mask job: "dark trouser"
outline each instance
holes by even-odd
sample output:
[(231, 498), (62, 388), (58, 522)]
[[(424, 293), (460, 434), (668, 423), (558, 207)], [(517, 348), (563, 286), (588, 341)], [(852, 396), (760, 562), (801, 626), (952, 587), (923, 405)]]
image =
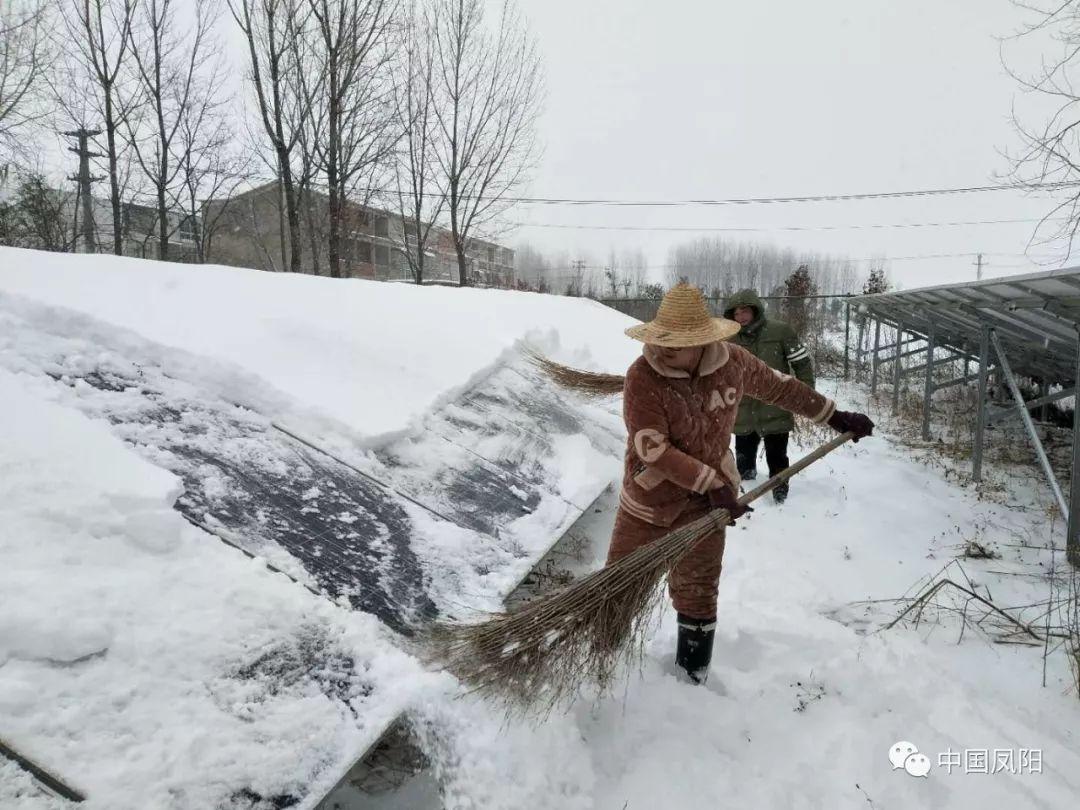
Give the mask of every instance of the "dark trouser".
[(762, 436), (757, 433), (752, 433), (741, 435), (736, 435), (736, 458), (740, 476), (751, 470), (756, 469), (756, 458), (760, 441), (764, 439), (766, 457), (770, 478), (790, 466), (787, 454), (787, 449), (789, 434), (785, 432)]

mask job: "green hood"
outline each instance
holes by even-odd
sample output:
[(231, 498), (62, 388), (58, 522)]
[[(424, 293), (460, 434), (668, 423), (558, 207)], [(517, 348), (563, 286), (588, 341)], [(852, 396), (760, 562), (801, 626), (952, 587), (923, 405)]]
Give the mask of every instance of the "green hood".
[(733, 319), (734, 310), (741, 306), (747, 306), (752, 307), (755, 311), (755, 323), (760, 320), (764, 312), (764, 308), (761, 300), (757, 292), (752, 289), (747, 289), (736, 292), (727, 300), (727, 305), (723, 315), (729, 319)]

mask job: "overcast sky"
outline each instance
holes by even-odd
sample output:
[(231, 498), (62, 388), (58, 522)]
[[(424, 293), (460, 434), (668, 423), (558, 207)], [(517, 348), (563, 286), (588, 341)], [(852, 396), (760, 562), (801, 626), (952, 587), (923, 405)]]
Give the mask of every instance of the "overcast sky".
[[(780, 0), (769, 2), (720, 0), (517, 0), (542, 53), (548, 91), (539, 134), (545, 151), (525, 196), (633, 200), (721, 199), (868, 193), (995, 185), (1010, 169), (1003, 152), (1018, 145), (1009, 117), (1014, 103), (1026, 104), (1036, 124), (1048, 108), (1034, 109), (1002, 66), (999, 43), (1031, 18), (1007, 0)], [(975, 279), (974, 253), (986, 254), (985, 276), (1032, 272), (1060, 266), (1061, 248), (1029, 247), (1036, 220), (1052, 208), (1050, 197), (1000, 192), (926, 198), (738, 206), (627, 207), (519, 205), (506, 216), (508, 221), (535, 223), (500, 235), (509, 244), (527, 242), (552, 253), (604, 263), (610, 249), (644, 248), (655, 278), (663, 277), (671, 245), (708, 234), (865, 259), (886, 256), (891, 277), (906, 287)], [(1028, 69), (1053, 47), (1043, 38), (1007, 43), (1010, 65)], [(239, 82), (247, 63), (243, 42), (230, 16), (223, 12), (220, 31)], [(902, 228), (845, 227), (972, 221), (1025, 220), (1003, 224)], [(495, 13), (502, 0), (487, 0)]]
[[(1009, 115), (1019, 88), (1001, 66), (998, 39), (1012, 34), (1025, 18), (1008, 0), (828, 0), (764, 3), (697, 0), (518, 0), (544, 55), (548, 97), (540, 132), (546, 150), (528, 194), (541, 197), (675, 200), (859, 193), (990, 185), (1009, 169), (1002, 152), (1016, 144)], [(1027, 257), (1046, 257), (1047, 249), (1028, 249), (1034, 223), (893, 229), (787, 231), (778, 228), (1039, 218), (1051, 203), (1008, 192), (899, 200), (715, 207), (643, 208), (520, 206), (508, 218), (518, 221), (575, 228), (521, 227), (507, 239), (602, 259), (611, 247), (644, 247), (659, 276), (671, 245), (701, 234), (642, 230), (584, 230), (581, 226), (759, 228), (763, 231), (722, 235), (862, 258), (891, 256), (890, 274), (906, 287), (975, 279), (974, 256), (908, 260), (899, 257), (987, 253), (986, 276), (1045, 270)], [(1012, 47), (1011, 63), (1029, 64), (1047, 44), (1031, 40)]]

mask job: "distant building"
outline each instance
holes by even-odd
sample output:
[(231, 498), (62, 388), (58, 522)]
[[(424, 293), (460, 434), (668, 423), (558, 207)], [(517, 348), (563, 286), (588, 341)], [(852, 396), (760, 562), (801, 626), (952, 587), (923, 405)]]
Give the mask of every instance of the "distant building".
[[(92, 240), (86, 238), (83, 220), (84, 209), (76, 192), (70, 188), (62, 189), (48, 188), (48, 215), (55, 219), (56, 228), (64, 234), (64, 243), (61, 249), (67, 251), (109, 253), (113, 251), (114, 231), (111, 200), (94, 197), (91, 202)], [(156, 207), (125, 201), (121, 206), (123, 245), (123, 255), (154, 259), (159, 257), (159, 245), (158, 212)], [(170, 261), (198, 262), (198, 241), (199, 220), (183, 213), (171, 211), (167, 214), (168, 221)], [(21, 185), (30, 178), (14, 176), (0, 167), (0, 202), (10, 204), (15, 202)]]
[[(467, 253), (474, 282), (484, 286), (508, 286), (514, 282), (514, 266), (515, 256), (513, 250), (488, 241), (477, 239), (470, 239)], [(456, 260), (455, 256), (455, 279), (456, 277)]]
[[(283, 270), (282, 207), (278, 183), (272, 182), (224, 200), (205, 201), (200, 218), (178, 211), (168, 211), (169, 260), (179, 262), (205, 262), (277, 271)], [(404, 245), (415, 254), (416, 228), (392, 212), (347, 201), (342, 226), (341, 261), (346, 277), (409, 281), (413, 280)], [(113, 252), (114, 231), (111, 200), (96, 197), (92, 199), (93, 244), (86, 237), (82, 219), (84, 210), (74, 190), (55, 190), (55, 214), (64, 244), (56, 249), (104, 253)], [(326, 194), (310, 193), (301, 208), (301, 271), (327, 275), (329, 266), (327, 253), (329, 212)], [(121, 205), (122, 255), (153, 259), (160, 258), (157, 206), (124, 201)], [(468, 283), (483, 286), (511, 286), (514, 280), (514, 251), (490, 241), (471, 238), (467, 254)], [(436, 226), (429, 233), (424, 271), (424, 282), (457, 284), (458, 266), (450, 230)], [(13, 200), (18, 188), (18, 178), (7, 176), (0, 165), (0, 203)]]
[[(149, 206), (131, 202), (121, 202), (123, 246), (123, 255), (154, 259), (159, 258), (159, 240), (158, 213), (156, 206)], [(169, 211), (167, 215), (169, 236), (169, 261), (194, 263), (200, 259), (197, 243), (199, 223), (197, 219), (181, 212)], [(111, 201), (94, 198), (95, 233), (98, 253), (112, 252), (113, 242), (112, 208)], [(80, 251), (86, 250), (80, 245)]]
[[(204, 204), (202, 218), (209, 233), (207, 262), (272, 270), (283, 270), (282, 230), (287, 248), (288, 231), (283, 226), (283, 207), (278, 183), (271, 182), (225, 200), (211, 200)], [(377, 280), (412, 280), (408, 259), (402, 251), (407, 239), (411, 249), (416, 250), (416, 229), (397, 215), (386, 210), (346, 201), (342, 227), (341, 261), (344, 276)], [(326, 254), (329, 198), (325, 194), (309, 192), (301, 208), (301, 265), (303, 272), (326, 274), (329, 266)], [(468, 250), (469, 283), (487, 286), (508, 286), (513, 280), (514, 254), (512, 250), (488, 241), (473, 239)], [(458, 278), (457, 260), (450, 232), (442, 227), (433, 227), (428, 239), (424, 275), (427, 282), (457, 283)]]

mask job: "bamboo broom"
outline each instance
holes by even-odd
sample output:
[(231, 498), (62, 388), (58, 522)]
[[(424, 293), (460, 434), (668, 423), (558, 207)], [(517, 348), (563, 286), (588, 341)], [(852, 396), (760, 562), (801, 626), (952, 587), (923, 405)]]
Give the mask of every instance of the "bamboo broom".
[(524, 350), (523, 354), (527, 360), (561, 387), (571, 390), (588, 397), (598, 398), (622, 394), (625, 378), (621, 375), (585, 371), (560, 364), (551, 360), (536, 350), (530, 348)]
[[(448, 670), (474, 692), (503, 702), (511, 713), (547, 712), (575, 697), (586, 682), (594, 682), (602, 692), (611, 686), (622, 664), (641, 660), (656, 606), (663, 594), (658, 583), (682, 557), (713, 531), (730, 523), (726, 509), (717, 509), (554, 593), (526, 604), (511, 612), (495, 614), (480, 622), (468, 624), (438, 623), (424, 638), (421, 654), (428, 663)], [(740, 504), (748, 505), (855, 436), (845, 432), (738, 499)]]

